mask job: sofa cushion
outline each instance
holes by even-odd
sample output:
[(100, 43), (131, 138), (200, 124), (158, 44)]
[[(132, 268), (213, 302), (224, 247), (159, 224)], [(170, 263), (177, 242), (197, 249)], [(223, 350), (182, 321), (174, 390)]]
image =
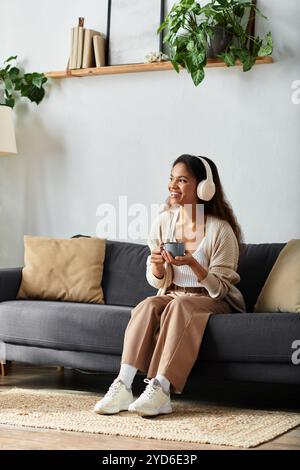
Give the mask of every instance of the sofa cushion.
[[(147, 297), (155, 295), (157, 290), (148, 284), (146, 277), (146, 262), (149, 255), (150, 251), (148, 246), (134, 243), (106, 240), (106, 247), (102, 285), (104, 295), (105, 303), (109, 305), (116, 305), (135, 306)], [(71, 238), (85, 237), (89, 238), (89, 236), (77, 234)]]
[(60, 300), (79, 302), (103, 303), (103, 293), (101, 285), (105, 252), (105, 239), (95, 238), (59, 239), (44, 237), (24, 236), (24, 252), (25, 266), (22, 273), (22, 280), (17, 299), (37, 299)]
[(259, 295), (272, 268), (279, 254), (286, 244), (284, 243), (272, 243), (268, 244), (243, 244), (244, 250), (240, 255), (238, 266), (238, 272), (241, 278), (240, 282), (236, 286), (242, 293), (244, 297), (247, 309), (247, 312), (253, 312), (254, 306)]
[(104, 264), (104, 268), (102, 285), (104, 294), (105, 303), (109, 305), (118, 305), (135, 306), (147, 297), (155, 295), (158, 291), (148, 284), (146, 277), (146, 262), (147, 258), (150, 253), (148, 246), (132, 243), (106, 240), (106, 254)]
[(22, 301), (9, 301), (0, 303), (0, 340), (9, 343), (38, 346), (54, 349), (99, 352), (110, 354), (119, 354), (122, 349), (124, 332), (130, 317), (131, 308), (127, 307), (113, 306), (67, 302), (49, 301)]
[(300, 240), (293, 239), (289, 241), (280, 253), (265, 283), (257, 301), (254, 307), (254, 311), (259, 312), (263, 311), (270, 312), (287, 312), (300, 313)]
[(292, 313), (236, 313), (234, 314), (218, 315), (216, 314), (211, 316), (202, 343), (200, 355), (200, 359), (206, 361), (241, 362), (292, 363), (291, 358), (293, 351), (292, 344), (295, 340), (300, 338), (300, 316)]
[[(53, 349), (95, 352), (106, 354), (122, 355), (124, 333), (130, 317), (131, 308), (127, 307), (74, 303), (41, 301), (8, 301), (0, 303), (0, 340), (10, 343), (43, 347)], [(291, 363), (292, 342), (300, 337), (300, 316), (288, 313), (264, 314), (241, 314), (211, 315), (204, 337), (200, 354), (201, 359), (206, 361), (239, 362)]]

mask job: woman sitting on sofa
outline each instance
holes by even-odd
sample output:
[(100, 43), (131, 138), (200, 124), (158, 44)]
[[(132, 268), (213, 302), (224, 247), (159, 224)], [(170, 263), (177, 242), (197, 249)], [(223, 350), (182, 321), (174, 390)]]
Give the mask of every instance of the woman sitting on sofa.
[[(242, 294), (235, 286), (241, 278), (236, 273), (242, 239), (241, 231), (231, 208), (225, 198), (216, 165), (208, 158), (184, 155), (176, 159), (173, 165), (168, 189), (170, 194), (165, 210), (154, 221), (148, 241), (151, 253), (147, 261), (147, 281), (154, 287), (159, 289), (157, 295), (148, 297), (137, 305), (132, 311), (125, 333), (120, 372), (104, 397), (95, 405), (94, 412), (101, 414), (112, 414), (124, 410), (135, 412), (143, 416), (154, 416), (161, 413), (172, 413), (170, 392), (181, 393), (198, 354), (207, 323), (211, 314), (222, 314), (245, 311), (245, 304)], [(146, 390), (134, 401), (131, 387), (135, 374), (139, 370), (147, 374)], [(173, 257), (171, 253), (165, 250), (162, 244), (169, 241), (185, 243), (185, 255)]]

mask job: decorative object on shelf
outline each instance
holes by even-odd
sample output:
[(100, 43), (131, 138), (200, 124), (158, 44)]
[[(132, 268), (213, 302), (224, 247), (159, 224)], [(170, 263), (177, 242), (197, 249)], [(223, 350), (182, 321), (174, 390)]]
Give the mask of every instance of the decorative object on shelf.
[(67, 68), (69, 70), (105, 66), (105, 38), (103, 34), (98, 31), (92, 29), (84, 28), (84, 18), (79, 16), (78, 22), (78, 26), (71, 28), (71, 41), (70, 56)]
[(211, 38), (208, 38), (208, 42), (207, 46), (208, 46), (206, 53), (206, 57), (209, 58), (214, 58), (218, 56), (220, 54), (225, 51), (232, 38), (232, 34), (227, 31), (224, 27), (220, 26), (215, 26), (214, 28), (214, 32)]
[[(256, 0), (252, 2), (235, 0), (212, 0), (202, 7), (197, 0), (179, 0), (172, 8), (158, 29), (159, 34), (166, 28), (168, 32), (164, 39), (164, 43), (167, 43), (170, 49), (170, 59), (174, 68), (178, 73), (180, 65), (189, 72), (196, 87), (201, 83), (205, 75), (204, 68), (207, 63), (207, 59), (216, 53), (218, 58), (222, 58), (227, 66), (235, 66), (237, 59), (241, 62), (245, 72), (250, 70), (258, 58), (270, 55), (273, 50), (273, 42), (271, 32), (263, 38), (255, 35), (254, 27), (255, 13), (259, 14), (262, 18), (267, 19), (256, 6)], [(249, 18), (247, 26), (243, 25), (248, 14)]]
[(151, 52), (145, 56), (144, 61), (144, 63), (152, 63), (157, 62), (168, 61), (169, 59), (169, 57), (167, 55), (160, 51), (161, 52)]
[(13, 119), (13, 113), (12, 108), (6, 105), (0, 105), (0, 156), (4, 156), (13, 155), (17, 154), (17, 151), (15, 135)]
[(162, 51), (162, 32), (157, 36), (157, 29), (163, 20), (164, 16), (164, 0), (108, 0), (107, 37), (107, 59), (106, 63), (111, 66), (116, 65), (141, 63), (148, 51), (155, 50)]
[(0, 70), (0, 103), (13, 108), (17, 99), (22, 97), (26, 97), (32, 102), (39, 104), (42, 100), (44, 98), (45, 92), (44, 86), (48, 79), (43, 73), (25, 73), (18, 67), (11, 62), (16, 61), (17, 56), (11, 56), (4, 62), (4, 66)]

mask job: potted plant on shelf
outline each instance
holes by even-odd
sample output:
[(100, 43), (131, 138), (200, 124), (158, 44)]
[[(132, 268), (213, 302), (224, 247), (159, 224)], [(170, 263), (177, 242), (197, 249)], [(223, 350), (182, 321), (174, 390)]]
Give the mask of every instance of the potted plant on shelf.
[(196, 86), (201, 83), (205, 75), (204, 68), (209, 57), (216, 56), (223, 59), (227, 66), (235, 65), (237, 58), (242, 62), (244, 72), (249, 71), (258, 57), (263, 57), (271, 54), (273, 50), (273, 42), (271, 32), (263, 38), (253, 35), (251, 29), (245, 25), (245, 18), (250, 17), (249, 21), (253, 21), (256, 13), (267, 19), (256, 6), (256, 4), (248, 1), (230, 0), (213, 0), (202, 7), (198, 1), (192, 0), (179, 0), (172, 8), (158, 29), (159, 34), (165, 27), (168, 31), (163, 42), (168, 44), (170, 60), (175, 70), (179, 73), (179, 66), (184, 67), (191, 75), (193, 81)]
[(12, 111), (18, 98), (24, 97), (37, 104), (41, 102), (45, 94), (44, 86), (48, 79), (41, 73), (24, 73), (15, 63), (17, 56), (11, 56), (4, 62), (4, 66), (0, 70), (0, 155), (13, 155), (17, 153), (13, 123), (13, 118)]

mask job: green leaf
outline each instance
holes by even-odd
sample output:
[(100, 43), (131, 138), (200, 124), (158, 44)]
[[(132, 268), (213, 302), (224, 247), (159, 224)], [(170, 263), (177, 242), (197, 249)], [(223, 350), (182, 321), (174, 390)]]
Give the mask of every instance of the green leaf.
[(192, 9), (193, 12), (196, 16), (201, 14), (202, 10), (202, 9), (199, 3), (195, 3)]
[(165, 21), (163, 22), (162, 22), (160, 26), (159, 26), (157, 30), (157, 34), (159, 34), (163, 29), (167, 27), (167, 22)]
[(203, 63), (206, 59), (206, 50), (200, 51), (195, 50), (192, 54), (191, 57), (193, 63), (196, 67), (202, 65)]
[(243, 71), (246, 72), (250, 70), (255, 63), (255, 57), (253, 57), (251, 56), (249, 51), (245, 49), (243, 49), (242, 51), (241, 49), (239, 56), (243, 66)]
[(45, 94), (45, 90), (43, 88), (39, 88), (32, 85), (22, 90), (22, 96), (25, 96), (30, 99), (30, 101), (34, 102), (37, 104), (39, 104), (42, 100)]
[(193, 69), (194, 69), (194, 65), (192, 57), (192, 55), (191, 54), (183, 56), (183, 60), (185, 65), (185, 67), (189, 72), (190, 74)]
[(4, 84), (7, 91), (10, 92), (12, 91), (14, 87), (13, 84), (12, 80), (8, 77), (4, 80)]
[(224, 14), (219, 13), (215, 13), (214, 15), (214, 19), (215, 19), (218, 25), (222, 26), (226, 26), (227, 24), (227, 20), (226, 16), (222, 15)]
[(197, 86), (202, 82), (205, 76), (205, 73), (203, 68), (201, 68), (199, 69), (192, 72), (191, 71), (191, 75), (194, 85)]
[(37, 76), (39, 75), (36, 73), (27, 73), (25, 74), (24, 75), (24, 80), (28, 83), (32, 83), (32, 80)]
[(204, 45), (202, 46), (206, 46), (207, 40), (207, 36), (201, 29), (197, 34), (197, 41), (199, 46)]
[(192, 51), (194, 50), (195, 46), (193, 39), (192, 39), (188, 42), (187, 46), (187, 50), (191, 52)]
[(179, 73), (179, 66), (177, 62), (173, 60), (171, 60), (171, 62), (173, 66), (173, 68), (177, 71), (175, 72)]
[(5, 100), (5, 105), (9, 106), (9, 107), (13, 108), (15, 104), (15, 102), (14, 98), (10, 97), (10, 98)]
[(12, 67), (9, 71), (8, 73), (10, 77), (13, 81), (16, 80), (20, 73), (20, 70), (18, 68), (14, 67)]
[(226, 7), (230, 6), (228, 5), (228, 1), (226, 0), (218, 0), (218, 2), (221, 6)]
[(32, 84), (39, 88), (41, 88), (43, 81), (43, 76), (41, 75), (37, 77), (33, 77)]
[(16, 60), (17, 59), (17, 55), (15, 56), (11, 56), (7, 59), (6, 59), (4, 63), (11, 62), (9, 61)]
[(230, 51), (222, 54), (222, 57), (225, 63), (228, 67), (230, 66), (234, 66), (236, 62), (236, 57), (234, 53)]
[(242, 18), (244, 16), (245, 10), (245, 6), (243, 5), (234, 5), (233, 8), (233, 14), (239, 17), (240, 18)]
[(263, 57), (271, 54), (273, 50), (273, 39), (271, 34), (270, 32), (265, 36), (266, 44), (262, 45), (261, 46), (259, 50), (257, 55), (260, 57)]
[(262, 45), (263, 41), (258, 37), (254, 38), (256, 39), (250, 41), (250, 49), (252, 45), (252, 55), (255, 57), (259, 56), (258, 55), (258, 53)]
[(14, 78), (14, 87), (16, 91), (20, 91), (21, 89), (22, 84), (23, 80), (23, 78), (21, 77), (16, 77), (18, 78)]

